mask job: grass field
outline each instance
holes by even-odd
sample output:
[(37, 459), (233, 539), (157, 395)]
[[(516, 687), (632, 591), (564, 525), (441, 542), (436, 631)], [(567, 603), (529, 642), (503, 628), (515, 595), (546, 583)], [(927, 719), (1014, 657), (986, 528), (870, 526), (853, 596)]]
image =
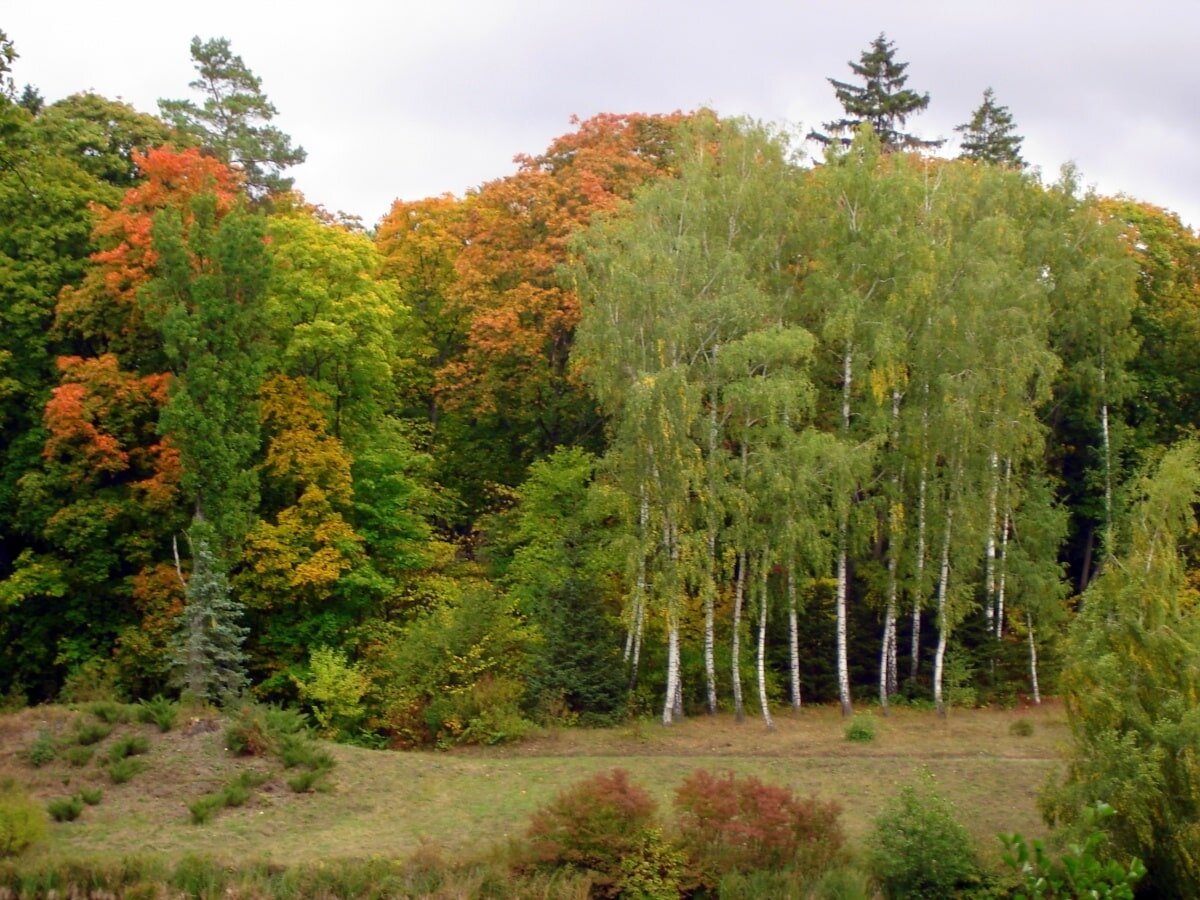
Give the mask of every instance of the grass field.
[[(48, 841), (26, 854), (29, 864), (149, 853), (172, 861), (190, 853), (205, 853), (232, 865), (259, 862), (285, 865), (354, 858), (402, 859), (437, 847), (447, 858), (468, 858), (523, 832), (530, 811), (562, 789), (595, 772), (622, 766), (669, 810), (671, 792), (695, 768), (739, 773), (839, 802), (850, 839), (860, 838), (885, 800), (927, 768), (988, 857), (998, 857), (997, 832), (1016, 830), (1037, 837), (1046, 831), (1035, 808), (1036, 793), (1060, 761), (1067, 730), (1062, 707), (1053, 704), (1021, 710), (954, 710), (946, 721), (925, 710), (898, 709), (888, 718), (874, 716), (876, 737), (869, 743), (847, 742), (838, 709), (820, 706), (779, 715), (774, 733), (753, 718), (738, 726), (730, 716), (692, 718), (668, 729), (648, 720), (605, 730), (550, 729), (516, 746), (433, 752), (392, 752), (328, 745), (337, 762), (328, 792), (297, 794), (288, 789), (277, 763), (231, 756), (223, 749), (223, 733), (216, 721), (186, 719), (165, 735), (148, 725), (124, 724), (98, 744), (94, 760), (76, 768), (61, 757), (35, 769), (26, 754), (40, 733), (66, 734), (80, 714), (60, 707), (38, 707), (0, 718), (0, 779), (13, 777), (43, 802), (91, 787), (104, 789), (104, 799), (73, 822), (52, 824)], [(273, 773), (244, 806), (223, 810), (206, 825), (192, 825), (187, 804), (220, 787), (247, 767)], [(133, 732), (151, 739), (146, 770), (126, 784), (112, 784), (101, 763), (112, 742)], [(1022, 718), (1034, 727), (1027, 737), (1012, 733), (1011, 725)]]

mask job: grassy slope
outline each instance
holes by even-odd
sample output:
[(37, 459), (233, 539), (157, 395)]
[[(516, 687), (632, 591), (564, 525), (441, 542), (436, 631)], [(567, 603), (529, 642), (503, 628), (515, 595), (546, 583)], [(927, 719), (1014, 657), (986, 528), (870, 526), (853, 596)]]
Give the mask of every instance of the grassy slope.
[[(104, 786), (105, 800), (73, 823), (52, 826), (50, 840), (28, 858), (73, 859), (91, 855), (210, 853), (229, 862), (268, 860), (283, 864), (346, 857), (404, 858), (423, 845), (442, 847), (450, 855), (477, 855), (491, 843), (522, 832), (529, 811), (564, 787), (600, 770), (625, 767), (669, 808), (671, 790), (693, 769), (729, 770), (841, 802), (850, 836), (861, 836), (884, 800), (927, 767), (988, 856), (996, 856), (996, 832), (1019, 830), (1032, 837), (1045, 833), (1033, 801), (1039, 788), (1058, 763), (1067, 732), (1060, 706), (1020, 711), (955, 710), (945, 722), (926, 711), (900, 710), (877, 722), (877, 737), (869, 744), (847, 743), (836, 708), (810, 708), (797, 715), (781, 714), (773, 734), (753, 719), (738, 727), (729, 716), (692, 719), (668, 729), (647, 721), (609, 730), (555, 730), (515, 747), (398, 754), (331, 745), (337, 763), (331, 792), (296, 796), (279, 776), (260, 788), (248, 806), (222, 811), (208, 825), (191, 825), (186, 805), (205, 792), (217, 789), (244, 767), (278, 770), (278, 764), (233, 759), (222, 750), (222, 734), (194, 722), (161, 737), (151, 726), (124, 725), (116, 733), (137, 730), (153, 737), (148, 770), (126, 785), (111, 785), (97, 761), (75, 770), (61, 760), (35, 770), (22, 757), (40, 729), (66, 730), (76, 714), (60, 708), (38, 708), (0, 719), (0, 778), (14, 777), (42, 799), (66, 795), (88, 785)], [(1013, 737), (1008, 727), (1018, 718), (1028, 718), (1035, 726), (1032, 737)], [(98, 760), (117, 734), (101, 743)]]

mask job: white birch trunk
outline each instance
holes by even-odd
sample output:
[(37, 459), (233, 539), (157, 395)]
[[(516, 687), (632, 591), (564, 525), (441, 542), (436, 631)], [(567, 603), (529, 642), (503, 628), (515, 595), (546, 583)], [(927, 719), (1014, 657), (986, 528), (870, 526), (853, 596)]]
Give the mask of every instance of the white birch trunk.
[[(847, 609), (848, 577), (847, 552), (849, 523), (847, 514), (841, 517), (836, 574), (836, 614), (837, 618), (836, 635), (837, 668), (839, 696), (843, 718), (852, 715), (848, 669), (847, 632)], [(852, 344), (847, 340), (843, 363), (843, 397), (842, 408), (843, 432), (849, 434), (851, 409), (850, 402), (852, 378)]]
[(765, 550), (762, 555), (760, 577), (757, 670), (757, 683), (761, 710), (764, 722), (768, 730), (774, 730), (774, 725), (769, 706), (766, 689), (765, 672), (766, 636), (768, 606), (768, 584), (769, 572), (767, 564), (767, 555)]
[[(707, 704), (707, 708), (710, 715), (717, 713), (717, 702), (715, 660), (715, 631), (714, 612), (716, 588), (716, 555), (717, 525), (710, 520), (708, 539), (708, 581), (706, 585), (704, 603), (705, 624), (704, 645)], [(710, 473), (715, 459), (718, 442), (718, 428), (716, 402), (710, 398), (709, 443), (709, 459)], [(715, 478), (710, 475), (710, 490), (713, 495), (709, 499), (710, 504), (716, 502)], [(714, 360), (719, 350), (719, 346), (713, 350)]]
[(994, 628), (994, 602), (996, 590), (996, 526), (997, 508), (1000, 480), (998, 453), (993, 449), (990, 456), (990, 465), (992, 477), (989, 493), (989, 499), (986, 538), (985, 569), (985, 596), (984, 605), (988, 634), (992, 633)]
[(661, 720), (666, 727), (673, 723), (677, 697), (679, 689), (679, 638), (677, 617), (673, 608), (668, 613), (668, 645), (667, 680), (664, 706)]
[(801, 694), (799, 653), (797, 599), (794, 563), (789, 563), (787, 574), (787, 589), (789, 612), (789, 647), (790, 693), (792, 709), (797, 711), (801, 709)]
[(950, 569), (950, 552), (953, 517), (953, 507), (947, 510), (940, 569), (940, 578), (937, 599), (938, 628), (939, 634), (934, 664), (934, 701), (939, 716), (945, 717), (946, 711), (943, 696), (943, 683), (944, 659), (948, 641), (948, 633), (946, 607)]
[(733, 628), (731, 644), (731, 669), (735, 716), (739, 724), (745, 717), (742, 687), (740, 676), (740, 627), (745, 588), (745, 581), (747, 557), (744, 551), (739, 550), (736, 559), (737, 570), (734, 589)]
[(1103, 349), (1100, 356), (1100, 369), (1099, 374), (1101, 398), (1101, 421), (1104, 475), (1104, 496), (1105, 518), (1104, 543), (1101, 559), (1102, 566), (1113, 552), (1113, 497), (1111, 463), (1111, 445), (1106, 383), (1106, 370)]
[(918, 675), (919, 663), (922, 596), (923, 592), (923, 577), (925, 561), (927, 473), (927, 467), (923, 462), (919, 479), (917, 539), (915, 562), (915, 581), (913, 601), (910, 678), (915, 681)]
[(1006, 588), (1007, 550), (1011, 525), (1011, 495), (1010, 491), (1011, 473), (1011, 458), (1007, 458), (1005, 469), (1005, 503), (1001, 537), (999, 580), (997, 589), (995, 635), (998, 640), (1002, 638), (1004, 625)]
[(709, 570), (709, 579), (705, 589), (704, 610), (705, 618), (704, 651), (706, 680), (707, 708), (710, 715), (717, 712), (717, 701), (715, 667), (715, 636), (714, 609), (716, 584), (715, 577), (716, 533), (711, 529), (708, 536)]
[(1034, 628), (1031, 613), (1027, 612), (1026, 616), (1027, 622), (1029, 651), (1030, 655), (1030, 672), (1033, 701), (1036, 705), (1040, 705), (1040, 694), (1038, 678), (1037, 657), (1037, 653)]
[(889, 711), (889, 700), (890, 688), (893, 678), (895, 628), (897, 585), (897, 561), (895, 551), (889, 547), (888, 574), (888, 596), (885, 617), (881, 652), (879, 686), (881, 708), (885, 716)]

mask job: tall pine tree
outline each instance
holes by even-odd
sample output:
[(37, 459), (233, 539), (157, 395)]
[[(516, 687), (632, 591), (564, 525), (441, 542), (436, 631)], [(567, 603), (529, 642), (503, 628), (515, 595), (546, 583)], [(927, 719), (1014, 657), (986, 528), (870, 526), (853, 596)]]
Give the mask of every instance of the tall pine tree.
[(960, 158), (975, 160), (994, 164), (1007, 165), (1020, 169), (1026, 165), (1019, 152), (1024, 138), (1016, 133), (1014, 120), (1008, 108), (996, 103), (992, 88), (988, 86), (983, 95), (983, 101), (973, 114), (970, 121), (954, 129), (962, 135)]
[(893, 43), (881, 32), (856, 63), (848, 62), (853, 73), (862, 80), (862, 84), (853, 84), (832, 78), (828, 79), (845, 112), (844, 118), (823, 124), (829, 135), (811, 131), (809, 137), (827, 145), (835, 140), (848, 147), (853, 132), (864, 124), (870, 124), (881, 141), (885, 152), (940, 147), (944, 140), (925, 140), (902, 130), (911, 115), (924, 111), (929, 106), (930, 96), (906, 88), (908, 63), (896, 62)]

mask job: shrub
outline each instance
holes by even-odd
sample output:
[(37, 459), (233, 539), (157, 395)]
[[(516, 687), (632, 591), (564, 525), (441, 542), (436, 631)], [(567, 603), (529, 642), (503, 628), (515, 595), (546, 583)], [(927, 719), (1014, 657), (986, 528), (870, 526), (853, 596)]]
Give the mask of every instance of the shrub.
[(18, 855), (30, 846), (45, 838), (47, 831), (46, 813), (43, 809), (12, 784), (0, 784), (0, 858)]
[(1027, 719), (1022, 718), (1014, 721), (1010, 724), (1009, 731), (1010, 735), (1017, 737), (1028, 737), (1032, 735), (1034, 730), (1033, 724)]
[(622, 859), (643, 852), (646, 831), (652, 826), (656, 805), (648, 793), (630, 780), (626, 770), (615, 769), (607, 773), (599, 773), (563, 791), (555, 799), (533, 812), (527, 834), (531, 856), (536, 863), (547, 865), (566, 865), (593, 869), (612, 876), (619, 874)]
[(70, 746), (64, 751), (64, 755), (70, 765), (76, 767), (81, 767), (86, 765), (92, 758), (96, 749), (93, 745)]
[(58, 756), (53, 739), (47, 730), (42, 730), (27, 752), (27, 756), (30, 764), (36, 767), (40, 767), (54, 760)]
[(111, 762), (116, 762), (125, 758), (146, 753), (150, 748), (149, 739), (142, 735), (124, 735), (110, 746), (108, 755)]
[(792, 868), (809, 874), (823, 871), (839, 857), (846, 841), (838, 819), (840, 810), (836, 803), (824, 803), (813, 798), (799, 800), (790, 790), (765, 784), (753, 777), (738, 779), (731, 773), (719, 778), (704, 770), (695, 770), (677, 789), (674, 802), (681, 845), (706, 883), (713, 884), (725, 873)]
[(327, 647), (321, 647), (312, 651), (309, 664), (310, 674), (308, 679), (297, 682), (301, 697), (309, 703), (321, 734), (329, 738), (356, 729), (367, 713), (361, 699), (371, 687), (371, 681), (358, 666), (348, 662), (345, 652)]
[(48, 802), (47, 809), (53, 819), (59, 822), (67, 822), (76, 820), (82, 812), (84, 805), (84, 801), (79, 795), (69, 797), (57, 798)]
[(328, 773), (328, 769), (308, 769), (287, 780), (288, 787), (295, 793), (310, 793), (317, 790), (328, 790), (326, 784), (323, 780)]
[(140, 701), (137, 712), (138, 721), (147, 724), (154, 723), (162, 733), (168, 732), (175, 726), (179, 713), (179, 704), (160, 695), (156, 695), (153, 699)]
[(867, 855), (873, 877), (888, 897), (918, 896), (933, 897), (953, 896), (978, 883), (980, 870), (969, 834), (956, 819), (952, 805), (933, 791), (929, 775), (921, 786), (906, 785), (886, 806), (867, 838)]
[(622, 897), (636, 897), (648, 900), (673, 900), (681, 896), (681, 888), (686, 872), (684, 854), (667, 841), (659, 828), (648, 828), (641, 832), (639, 846), (620, 860), (615, 886)]
[(855, 716), (845, 729), (844, 736), (847, 741), (865, 743), (872, 742), (875, 737), (875, 722), (871, 717)]
[(124, 784), (146, 769), (145, 763), (141, 760), (130, 757), (126, 757), (110, 762), (108, 769), (108, 773), (113, 784)]
[(78, 722), (76, 730), (76, 742), (82, 746), (93, 745), (103, 740), (112, 732), (113, 726), (100, 723), (88, 723)]
[(304, 714), (297, 711), (276, 706), (247, 703), (239, 707), (225, 733), (227, 749), (237, 755), (263, 756), (278, 753), (286, 737), (302, 734), (307, 726)]
[(225, 798), (223, 793), (214, 793), (205, 795), (190, 803), (189, 808), (192, 824), (206, 824), (216, 812), (225, 807)]
[(317, 745), (306, 735), (287, 735), (280, 741), (279, 756), (285, 767), (290, 769), (299, 766), (306, 768), (320, 770), (328, 770), (333, 768), (335, 764), (333, 757), (326, 751), (318, 749)]
[(1060, 897), (1102, 897), (1114, 900), (1132, 900), (1134, 887), (1146, 874), (1146, 868), (1136, 856), (1126, 865), (1106, 857), (1103, 851), (1107, 839), (1100, 826), (1116, 812), (1108, 804), (1099, 803), (1085, 810), (1082, 816), (1084, 826), (1089, 830), (1082, 844), (1072, 844), (1057, 861), (1049, 857), (1040, 841), (1033, 840), (1032, 851), (1021, 834), (999, 835), (1007, 850), (1002, 859), (1022, 880), (1022, 886), (1029, 896)]
[(80, 790), (79, 796), (86, 805), (93, 806), (97, 805), (103, 800), (103, 790), (99, 788), (84, 788)]
[(130, 722), (131, 716), (129, 708), (123, 704), (108, 700), (91, 703), (87, 709), (99, 720), (109, 725)]

